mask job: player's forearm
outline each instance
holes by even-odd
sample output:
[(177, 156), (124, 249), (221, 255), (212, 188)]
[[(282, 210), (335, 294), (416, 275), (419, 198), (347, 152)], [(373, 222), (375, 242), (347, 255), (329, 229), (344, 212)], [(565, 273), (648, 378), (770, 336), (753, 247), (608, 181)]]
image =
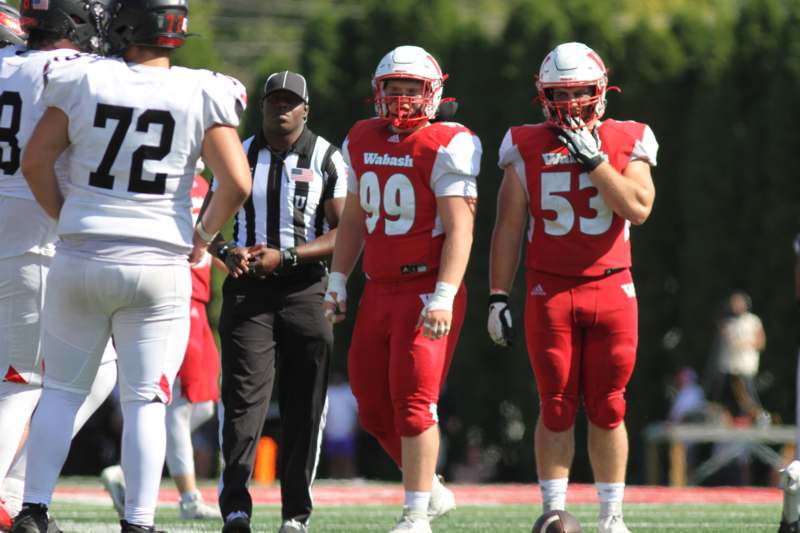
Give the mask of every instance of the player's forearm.
[(47, 164), (30, 163), (22, 165), (22, 171), (31, 190), (36, 201), (50, 217), (57, 220), (64, 202), (64, 198), (58, 185), (58, 181), (52, 166), (48, 169)]
[(460, 286), (466, 270), (473, 240), (472, 229), (472, 223), (467, 227), (456, 227), (445, 235), (441, 256), (438, 276), (437, 281), (447, 283), (456, 287)]
[(492, 235), (490, 257), (490, 289), (498, 289), (508, 293), (511, 289), (512, 283), (519, 265), (520, 257), (520, 247), (524, 226), (513, 226), (502, 224), (502, 220), (498, 220)]
[(644, 223), (649, 216), (652, 209), (654, 197), (654, 191), (648, 187), (619, 173), (613, 166), (607, 163), (603, 163), (590, 173), (590, 178), (605, 202), (617, 215), (636, 225)]
[(217, 188), (202, 215), (201, 221), (206, 231), (213, 233), (220, 231), (229, 218), (235, 214), (251, 192), (252, 182), (246, 156), (239, 141), (235, 129), (225, 126), (217, 126), (207, 130), (203, 145), (203, 158), (213, 171), (218, 183)]

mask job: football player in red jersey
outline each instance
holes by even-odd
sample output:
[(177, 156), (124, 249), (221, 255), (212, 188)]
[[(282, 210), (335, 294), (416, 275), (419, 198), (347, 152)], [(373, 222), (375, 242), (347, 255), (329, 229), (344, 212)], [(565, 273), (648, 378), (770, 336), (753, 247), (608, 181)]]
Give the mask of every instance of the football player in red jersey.
[(403, 514), (392, 532), (430, 532), (429, 520), (455, 507), (453, 496), (434, 476), (439, 444), (437, 408), (439, 393), (452, 357), (465, 312), (466, 294), (462, 281), (471, 247), (481, 149), (480, 140), (464, 126), (451, 122), (431, 122), (440, 106), (445, 77), (435, 59), (422, 48), (402, 45), (388, 53), (379, 63), (372, 81), (377, 117), (355, 123), (341, 149), (349, 165), (348, 194), (336, 242), (326, 297), (326, 313), (335, 323), (341, 320), (346, 310), (346, 280), (363, 249), (363, 268), (368, 280), (360, 303), (348, 357), (350, 382), (357, 400), (359, 420), (363, 428), (377, 438), (383, 448), (402, 469), (406, 496)]
[(589, 456), (601, 504), (599, 533), (629, 533), (621, 517), (628, 448), (627, 432), (623, 421), (626, 407), (624, 392), (634, 367), (637, 342), (637, 301), (630, 271), (629, 227), (644, 223), (651, 211), (655, 194), (649, 167), (655, 166), (658, 145), (650, 128), (641, 122), (601, 120), (606, 106), (607, 71), (599, 55), (582, 43), (564, 43), (552, 50), (543, 61), (536, 83), (546, 122), (509, 128), (503, 140), (498, 161), (505, 174), (500, 188), (490, 261), (489, 335), (498, 345), (508, 345), (514, 337), (507, 297), (519, 262), (519, 248), (526, 224), (530, 218), (526, 258), (527, 292), (525, 315), (526, 341), (539, 392), (540, 414), (535, 433), (536, 463), (545, 511), (564, 510), (569, 470), (574, 454), (574, 419), (581, 401), (589, 420), (588, 440)]

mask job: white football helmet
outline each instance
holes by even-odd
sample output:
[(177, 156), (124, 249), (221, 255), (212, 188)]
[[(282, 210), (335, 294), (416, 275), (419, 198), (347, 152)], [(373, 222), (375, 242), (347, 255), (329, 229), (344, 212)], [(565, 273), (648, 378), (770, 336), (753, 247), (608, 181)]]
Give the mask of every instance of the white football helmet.
[[(436, 59), (421, 47), (413, 46), (399, 46), (385, 55), (378, 64), (372, 80), (372, 84), (376, 114), (380, 117), (392, 120), (392, 124), (399, 129), (409, 129), (422, 122), (429, 121), (435, 117), (442, 98), (443, 84), (448, 75), (443, 73)], [(385, 82), (390, 79), (408, 79), (423, 81), (423, 92), (421, 96), (387, 96), (384, 91)], [(411, 111), (405, 114), (401, 109), (402, 104), (409, 104)], [(397, 114), (390, 113), (390, 104), (396, 104)]]
[[(569, 42), (557, 46), (547, 55), (542, 63), (536, 82), (538, 97), (546, 120), (561, 128), (573, 128), (567, 121), (567, 117), (581, 118), (590, 128), (604, 115), (606, 104), (606, 93), (607, 89), (620, 90), (615, 87), (608, 87), (607, 69), (599, 55), (583, 43)], [(592, 91), (591, 96), (557, 101), (552, 97), (556, 88), (576, 88), (578, 87), (589, 87)]]

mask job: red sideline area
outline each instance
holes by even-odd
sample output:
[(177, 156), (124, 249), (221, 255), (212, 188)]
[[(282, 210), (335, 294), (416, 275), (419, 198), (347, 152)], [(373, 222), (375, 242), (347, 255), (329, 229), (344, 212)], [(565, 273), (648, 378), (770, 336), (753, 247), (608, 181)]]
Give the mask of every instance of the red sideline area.
[[(776, 488), (754, 487), (695, 487), (679, 488), (648, 486), (627, 486), (625, 492), (625, 503), (672, 504), (776, 504), (782, 502), (782, 492)], [(388, 484), (323, 481), (314, 486), (313, 493), (315, 505), (394, 505), (402, 503), (403, 493), (399, 484)], [(541, 500), (537, 485), (516, 484), (472, 485), (447, 484), (455, 493), (457, 504), (466, 505), (539, 504)], [(103, 488), (66, 486), (56, 489), (55, 499), (78, 501), (98, 501), (109, 500)], [(568, 497), (570, 504), (597, 503), (597, 496), (594, 486), (586, 484), (570, 484)], [(254, 504), (280, 504), (280, 488), (276, 485), (250, 487)], [(160, 503), (177, 503), (179, 498), (176, 489), (164, 487), (160, 493)], [(216, 488), (202, 488), (203, 498), (209, 502), (216, 501)]]

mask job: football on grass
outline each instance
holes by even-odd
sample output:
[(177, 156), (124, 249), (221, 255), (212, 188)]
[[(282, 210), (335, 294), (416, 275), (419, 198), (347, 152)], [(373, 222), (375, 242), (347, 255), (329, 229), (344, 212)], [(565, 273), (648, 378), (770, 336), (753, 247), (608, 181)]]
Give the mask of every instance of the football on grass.
[(542, 514), (536, 521), (533, 526), (532, 533), (579, 533), (582, 531), (579, 523), (575, 517), (569, 513), (561, 510), (555, 510)]

